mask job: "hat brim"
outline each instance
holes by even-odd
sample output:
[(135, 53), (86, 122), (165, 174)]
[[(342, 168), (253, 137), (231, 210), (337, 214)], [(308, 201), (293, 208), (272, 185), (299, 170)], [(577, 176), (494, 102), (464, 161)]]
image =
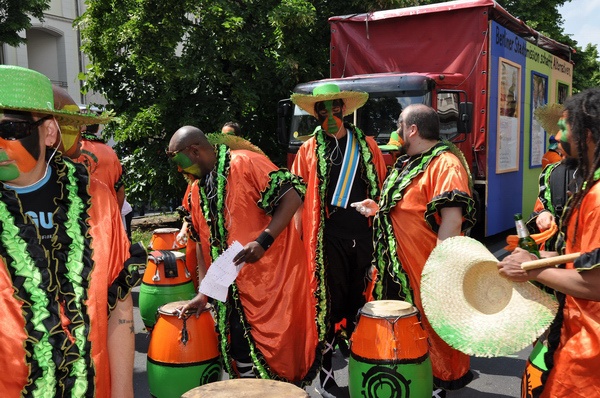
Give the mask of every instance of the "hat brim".
[(315, 111), (314, 106), (317, 102), (321, 102), (330, 100), (341, 99), (344, 101), (345, 109), (344, 116), (351, 114), (357, 109), (364, 105), (368, 99), (369, 95), (365, 92), (351, 91), (342, 91), (337, 93), (319, 94), (318, 95), (294, 93), (291, 97), (291, 101), (305, 111), (317, 118), (317, 115)]
[(104, 124), (113, 119), (109, 116), (99, 115), (92, 113), (83, 113), (55, 110), (19, 107), (13, 107), (0, 104), (0, 110), (4, 109), (51, 115), (55, 117), (59, 123), (62, 123), (70, 125), (83, 125)]
[(557, 104), (548, 104), (539, 107), (534, 110), (534, 117), (537, 121), (548, 134), (553, 134), (559, 130), (558, 122), (563, 115), (564, 109), (563, 105)]
[(500, 276), (497, 267), (498, 260), (480, 242), (468, 237), (453, 237), (445, 240), (433, 250), (424, 267), (421, 283), (421, 296), (425, 315), (436, 333), (450, 346), (468, 355), (483, 357), (493, 357), (513, 354), (527, 347), (546, 330), (555, 317), (558, 307), (556, 300), (550, 295), (528, 282), (514, 283)]

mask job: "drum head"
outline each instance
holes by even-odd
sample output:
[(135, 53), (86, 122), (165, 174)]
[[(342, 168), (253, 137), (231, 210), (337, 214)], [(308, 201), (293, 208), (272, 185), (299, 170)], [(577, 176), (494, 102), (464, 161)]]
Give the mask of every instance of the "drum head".
[(417, 312), (416, 308), (407, 302), (398, 300), (377, 300), (366, 303), (360, 311), (362, 314), (374, 317), (400, 317), (412, 315)]
[(215, 398), (307, 398), (310, 396), (304, 390), (292, 384), (280, 381), (260, 379), (230, 379), (206, 384), (195, 388), (183, 394), (181, 398), (202, 398), (206, 397)]
[[(177, 308), (181, 307), (187, 303), (187, 301), (174, 301), (176, 302), (171, 302), (163, 305), (158, 308), (158, 312), (161, 314), (174, 316), (178, 316)], [(211, 310), (212, 305), (208, 302), (202, 312)], [(188, 315), (192, 314), (196, 311), (188, 311)]]
[(173, 233), (177, 234), (180, 230), (176, 228), (158, 228), (160, 229), (155, 229), (153, 232), (153, 234), (173, 234)]

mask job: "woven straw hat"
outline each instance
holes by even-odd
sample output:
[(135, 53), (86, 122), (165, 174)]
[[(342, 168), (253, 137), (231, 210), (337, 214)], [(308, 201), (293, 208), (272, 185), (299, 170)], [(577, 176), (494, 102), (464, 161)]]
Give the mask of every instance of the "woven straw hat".
[(497, 267), (498, 260), (487, 249), (483, 244), (471, 238), (459, 236), (446, 239), (433, 250), (424, 267), (421, 284), (421, 294), (425, 315), (436, 333), (450, 346), (468, 355), (487, 357), (501, 356), (515, 353), (525, 348), (543, 333), (554, 319), (558, 306), (553, 297), (528, 282), (518, 283), (512, 282), (500, 276)]
[(322, 102), (328, 100), (343, 99), (346, 109), (344, 113), (344, 116), (351, 114), (366, 103), (369, 95), (365, 92), (353, 91), (341, 91), (337, 85), (332, 83), (325, 83), (314, 88), (312, 94), (306, 94), (294, 93), (291, 97), (292, 102), (316, 118), (318, 117), (313, 106), (318, 102)]
[(542, 127), (547, 133), (552, 134), (556, 133), (559, 129), (557, 124), (559, 120), (563, 115), (564, 108), (563, 105), (554, 103), (552, 104), (547, 104), (539, 107), (535, 109), (534, 113), (534, 117)]
[(58, 121), (66, 124), (77, 125), (100, 124), (109, 121), (109, 117), (96, 116), (96, 114), (86, 114), (65, 110), (58, 110), (54, 108), (54, 101), (51, 81), (44, 75), (36, 71), (30, 69), (9, 65), (0, 65), (0, 109), (7, 109), (45, 114), (55, 116)]

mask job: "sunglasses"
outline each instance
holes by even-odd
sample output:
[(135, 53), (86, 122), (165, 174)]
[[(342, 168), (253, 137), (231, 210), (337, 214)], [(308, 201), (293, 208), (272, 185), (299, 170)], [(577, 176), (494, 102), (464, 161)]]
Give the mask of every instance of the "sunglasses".
[(19, 140), (30, 136), (33, 132), (37, 131), (38, 127), (45, 121), (53, 117), (52, 115), (48, 115), (34, 122), (24, 121), (7, 121), (0, 122), (0, 138), (7, 140)]

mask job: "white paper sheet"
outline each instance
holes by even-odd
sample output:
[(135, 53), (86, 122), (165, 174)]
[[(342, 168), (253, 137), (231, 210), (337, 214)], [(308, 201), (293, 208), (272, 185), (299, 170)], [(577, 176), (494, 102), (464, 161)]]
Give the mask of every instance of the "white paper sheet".
[(205, 295), (220, 301), (225, 302), (226, 300), (229, 286), (234, 282), (242, 267), (245, 263), (235, 266), (233, 262), (234, 257), (244, 248), (238, 241), (234, 241), (225, 252), (224, 252), (212, 263), (200, 285), (199, 291)]

